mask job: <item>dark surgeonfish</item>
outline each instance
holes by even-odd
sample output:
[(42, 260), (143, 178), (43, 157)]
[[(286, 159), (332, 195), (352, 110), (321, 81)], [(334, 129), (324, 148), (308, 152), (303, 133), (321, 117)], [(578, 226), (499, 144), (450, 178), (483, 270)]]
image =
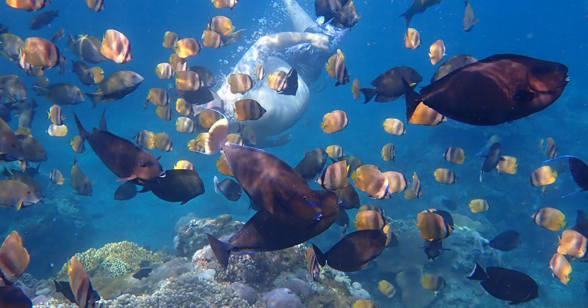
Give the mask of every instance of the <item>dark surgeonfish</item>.
[(355, 156), (351, 155), (345, 155), (341, 157), (340, 156), (339, 161), (344, 160), (346, 161), (348, 166), (349, 166), (348, 173), (348, 177), (352, 178), (351, 177), (353, 172), (363, 164), (359, 158)]
[(174, 169), (163, 172), (165, 175), (156, 179), (156, 180), (144, 183), (144, 188), (139, 192), (145, 192), (150, 191), (159, 198), (165, 201), (172, 202), (181, 202), (182, 205), (205, 192), (204, 185), (196, 170), (182, 169)]
[(346, 210), (356, 208), (360, 208), (361, 205), (358, 193), (353, 186), (349, 184), (345, 187), (334, 191), (341, 203), (340, 204), (341, 208)]
[(326, 162), (327, 158), (327, 154), (325, 150), (321, 148), (317, 148), (309, 152), (305, 152), (304, 158), (294, 167), (295, 171), (299, 173), (306, 181), (310, 181), (316, 178), (322, 171)]
[(36, 30), (38, 30), (50, 24), (55, 18), (59, 16), (58, 11), (59, 10), (56, 10), (52, 11), (46, 11), (38, 13), (34, 16), (31, 19), (29, 25), (29, 29)]
[(431, 83), (433, 83), (448, 75), (450, 73), (462, 67), (477, 61), (477, 59), (470, 55), (464, 54), (458, 54), (451, 57), (438, 67), (435, 73), (431, 79)]
[(477, 262), (475, 267), (467, 278), (473, 280), (481, 281), (481, 285), (488, 293), (494, 297), (502, 300), (509, 301), (510, 306), (530, 301), (539, 297), (538, 289), (538, 285), (532, 278), (525, 274), (517, 271), (499, 267), (489, 267), (485, 270)]
[(571, 173), (575, 183), (580, 187), (581, 191), (585, 191), (588, 190), (588, 165), (578, 158), (574, 157), (569, 157), (569, 162), (568, 162)]
[(489, 242), (489, 246), (495, 249), (503, 251), (510, 251), (518, 247), (521, 242), (520, 235), (517, 231), (511, 230), (507, 230), (497, 236)]
[(482, 181), (484, 172), (485, 173), (490, 172), (495, 169), (499, 162), (502, 158), (500, 153), (501, 149), (501, 144), (499, 143), (495, 143), (493, 144), (492, 144), (486, 155), (484, 155), (485, 158), (482, 164), (479, 179), (481, 183)]
[(101, 102), (107, 102), (119, 100), (136, 90), (144, 80), (144, 78), (136, 72), (123, 70), (115, 72), (105, 78), (99, 83), (94, 93), (84, 93), (92, 100), (94, 108)]
[(101, 299), (98, 293), (93, 289), (87, 273), (82, 264), (74, 256), (68, 263), (67, 269), (69, 277), (69, 281), (54, 281), (56, 291), (63, 294), (67, 299), (76, 304), (81, 308), (94, 308), (97, 301)]
[(253, 202), (272, 214), (283, 218), (296, 217), (307, 220), (318, 220), (321, 216), (321, 200), (298, 173), (286, 163), (275, 156), (265, 151), (245, 146), (241, 146), (232, 143), (228, 143), (222, 147), (222, 155), (237, 181)]
[(101, 50), (101, 40), (91, 35), (87, 34), (78, 34), (75, 39), (70, 34), (68, 38), (67, 48), (71, 48), (75, 55), (84, 61), (89, 62), (95, 64), (105, 61), (106, 57), (102, 55)]
[(192, 66), (191, 65), (190, 70), (198, 74), (202, 83), (204, 87), (210, 88), (214, 87), (217, 83), (213, 73), (208, 69), (206, 67), (200, 66)]
[(578, 158), (574, 156), (568, 155), (559, 156), (545, 161), (542, 163), (547, 163), (564, 158), (568, 158), (568, 163), (571, 175), (574, 181), (580, 189), (579, 191), (576, 191), (563, 196), (562, 198), (565, 198), (575, 194), (583, 192), (588, 190), (588, 165)]
[(315, 0), (315, 12), (318, 17), (323, 16), (325, 21), (329, 21), (337, 27), (344, 28), (350, 28), (354, 26), (358, 21), (359, 17), (356, 10), (353, 0)]
[(221, 193), (230, 201), (237, 201), (241, 198), (242, 190), (238, 183), (233, 180), (228, 178), (223, 180), (219, 182), (218, 178), (215, 175), (214, 179), (214, 183), (215, 193)]
[(424, 12), (427, 8), (432, 6), (436, 4), (440, 4), (442, 0), (413, 0), (413, 2), (409, 9), (399, 17), (404, 17), (407, 28), (408, 27), (413, 17), (416, 13), (420, 13)]
[(129, 200), (135, 197), (137, 193), (137, 188), (135, 184), (131, 181), (127, 181), (119, 186), (115, 192), (114, 195), (114, 200), (124, 201), (125, 200)]
[(588, 237), (588, 215), (583, 211), (578, 209), (577, 214), (577, 218), (576, 223), (571, 229), (581, 234), (586, 237)]
[(421, 94), (414, 91), (408, 82), (404, 82), (406, 94), (406, 115), (409, 120), (420, 102), (447, 117), (468, 124), (484, 126), (496, 125), (523, 118), (546, 108), (556, 101), (562, 93), (569, 80), (567, 74), (568, 68), (563, 64), (512, 54), (498, 54), (462, 67), (454, 71), (443, 78), (421, 89)]
[(219, 263), (226, 268), (228, 265), (230, 253), (234, 251), (273, 251), (280, 250), (291, 247), (304, 242), (320, 234), (329, 228), (339, 216), (340, 209), (336, 195), (332, 192), (323, 190), (314, 192), (320, 202), (322, 209), (322, 216), (317, 220), (313, 220), (309, 221), (295, 216), (285, 217), (273, 215), (264, 209), (262, 209), (253, 216), (241, 229), (231, 236), (227, 242), (222, 242), (211, 235), (207, 234), (208, 239), (212, 249)]
[(411, 88), (415, 87), (423, 80), (421, 75), (415, 70), (409, 67), (403, 66), (397, 66), (386, 71), (374, 79), (370, 84), (375, 88), (363, 88), (359, 90), (363, 93), (365, 99), (364, 103), (368, 103), (375, 95), (375, 102), (388, 102), (393, 101), (404, 95), (406, 90), (403, 85), (403, 78), (409, 84)]
[(349, 226), (350, 219), (346, 211), (344, 210), (340, 210), (339, 213), (339, 215), (336, 221), (336, 224), (340, 226), (345, 227)]
[(330, 250), (323, 254), (317, 246), (313, 245), (318, 261), (321, 266), (328, 265), (333, 268), (345, 272), (357, 271), (366, 266), (369, 262), (373, 260), (381, 254), (386, 246), (387, 237), (385, 233), (380, 230), (360, 230), (347, 235), (334, 245)]
[(149, 152), (143, 150), (130, 141), (126, 139), (119, 137), (109, 132), (95, 129), (90, 133), (84, 129), (76, 114), (74, 112), (74, 118), (82, 140), (87, 140), (94, 151), (105, 165), (116, 175), (123, 181), (129, 181), (137, 179), (139, 184), (145, 181), (151, 181), (166, 176), (159, 161)]

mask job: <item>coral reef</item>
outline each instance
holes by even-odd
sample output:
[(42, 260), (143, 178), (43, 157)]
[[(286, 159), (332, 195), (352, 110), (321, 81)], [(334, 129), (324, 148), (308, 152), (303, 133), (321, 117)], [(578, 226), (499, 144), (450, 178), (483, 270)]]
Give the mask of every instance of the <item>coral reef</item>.
[(215, 219), (210, 218), (196, 219), (193, 214), (190, 214), (181, 218), (176, 225), (176, 232), (177, 234), (174, 239), (174, 248), (175, 246), (177, 256), (190, 257), (198, 250), (208, 244), (206, 234), (210, 234), (218, 238), (219, 238), (223, 235), (230, 235), (237, 231), (244, 223), (233, 221), (231, 215), (226, 214), (220, 216)]
[[(122, 242), (110, 243), (99, 249), (91, 248), (84, 252), (75, 254), (76, 258), (82, 263), (84, 267), (91, 277), (100, 277), (114, 278), (139, 270), (142, 261), (148, 261), (153, 264), (162, 263), (167, 257), (164, 253), (158, 252), (152, 252), (132, 242), (124, 241)], [(65, 264), (57, 277), (65, 277), (67, 273), (67, 264)]]

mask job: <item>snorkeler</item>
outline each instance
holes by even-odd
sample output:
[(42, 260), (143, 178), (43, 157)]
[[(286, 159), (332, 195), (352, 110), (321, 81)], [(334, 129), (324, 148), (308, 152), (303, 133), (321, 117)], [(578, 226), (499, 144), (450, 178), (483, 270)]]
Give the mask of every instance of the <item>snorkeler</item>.
[[(254, 133), (257, 147), (268, 147), (284, 145), (290, 141), (291, 137), (286, 131), (296, 123), (308, 109), (310, 97), (309, 86), (318, 79), (329, 56), (336, 52), (337, 46), (348, 30), (335, 27), (329, 23), (314, 22), (295, 0), (283, 0), (294, 27), (294, 31), (271, 34), (259, 38), (243, 56), (231, 73), (243, 73), (254, 76), (254, 70), (258, 64), (262, 65), (267, 73), (272, 73), (279, 70), (287, 72), (294, 68), (298, 74), (298, 88), (295, 95), (283, 95), (270, 88), (267, 83), (262, 80), (258, 81), (251, 90), (243, 94), (235, 94), (230, 91), (230, 86), (226, 79), (222, 83), (211, 105), (215, 107), (220, 107), (229, 120), (231, 131), (242, 132), (246, 125)], [(259, 102), (266, 112), (260, 119), (254, 121), (240, 122), (235, 118), (234, 109), (235, 102), (242, 99), (252, 99)]]

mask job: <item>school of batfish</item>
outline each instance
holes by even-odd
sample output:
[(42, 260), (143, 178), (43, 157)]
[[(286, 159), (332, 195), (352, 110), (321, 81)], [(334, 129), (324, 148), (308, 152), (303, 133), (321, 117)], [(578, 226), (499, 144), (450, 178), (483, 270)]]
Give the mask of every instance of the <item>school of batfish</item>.
[[(359, 271), (389, 248), (400, 244), (392, 230), (390, 218), (380, 206), (360, 204), (359, 193), (375, 199), (389, 199), (399, 193), (409, 200), (424, 197), (421, 182), (425, 176), (410, 173), (410, 181), (400, 172), (380, 168), (348, 153), (337, 144), (309, 150), (297, 165), (291, 166), (266, 150), (256, 148), (256, 135), (246, 124), (262, 120), (272, 111), (262, 99), (244, 98), (234, 102), (234, 119), (229, 120), (222, 108), (208, 107), (212, 90), (217, 83), (214, 73), (202, 66), (189, 66), (187, 62), (204, 48), (219, 49), (241, 41), (244, 30), (236, 30), (230, 18), (218, 15), (201, 25), (202, 37), (181, 37), (171, 30), (161, 34), (162, 45), (172, 53), (154, 68), (155, 76), (142, 76), (123, 67), (125, 62), (138, 61), (131, 48), (133, 38), (115, 29), (103, 29), (102, 38), (83, 33), (73, 34), (76, 29), (59, 29), (52, 38), (33, 37), (21, 38), (6, 29), (0, 36), (0, 54), (31, 77), (33, 91), (51, 104), (38, 104), (19, 76), (9, 74), (0, 76), (0, 161), (14, 163), (16, 167), (4, 170), (5, 179), (0, 181), (0, 206), (22, 211), (33, 210), (45, 197), (35, 179), (40, 163), (51, 160), (31, 129), (36, 110), (47, 105), (46, 133), (55, 138), (72, 136), (72, 128), (66, 125), (66, 109), (89, 100), (97, 110), (107, 103), (121, 100), (138, 89), (146, 77), (174, 81), (175, 89), (159, 87), (148, 89), (143, 108), (148, 112), (153, 108), (158, 117), (171, 123), (177, 131), (192, 136), (187, 145), (190, 151), (217, 156), (218, 175), (214, 176), (214, 191), (232, 201), (238, 201), (244, 192), (256, 212), (241, 229), (225, 240), (209, 234), (208, 241), (217, 261), (226, 269), (236, 253), (276, 251), (307, 243), (307, 266), (312, 279), (320, 279), (321, 268), (327, 266), (343, 272)], [(386, 103), (405, 97), (405, 115), (385, 119), (381, 127), (394, 138), (402, 138), (413, 125), (436, 126), (448, 121), (460, 122), (464, 125), (491, 126), (519, 120), (548, 108), (561, 96), (568, 82), (568, 68), (563, 64), (516, 54), (497, 54), (478, 60), (471, 55), (460, 54), (444, 59), (449, 50), (442, 39), (432, 40), (426, 60), (439, 67), (428, 85), (419, 87), (424, 77), (408, 65), (385, 68), (364, 88), (356, 77), (350, 85), (353, 99)], [(77, 162), (80, 155), (95, 155), (122, 183), (113, 194), (114, 200), (129, 200), (142, 192), (150, 192), (163, 201), (184, 204), (205, 193), (203, 181), (190, 160), (181, 160), (168, 170), (150, 150), (155, 148), (167, 153), (176, 147), (169, 134), (142, 129), (132, 141), (107, 126), (106, 111), (102, 109), (97, 127), (91, 129), (73, 113), (74, 122), (70, 174), (56, 169), (49, 171), (53, 185), (64, 185), (68, 180), (75, 194), (92, 197), (92, 169)], [(554, 207), (544, 207), (529, 215), (538, 226), (561, 233), (558, 246), (554, 236), (554, 256), (544, 262), (564, 285), (570, 281), (573, 261), (587, 258), (588, 216), (580, 210), (577, 223), (568, 230), (564, 213)], [(495, 172), (511, 175), (517, 174), (517, 158), (505, 154), (496, 137), (477, 155), (467, 156), (463, 148), (451, 144), (439, 156), (449, 163), (432, 171), (425, 177), (445, 185), (459, 185), (460, 165), (479, 164), (479, 181)], [(513, 305), (539, 298), (539, 287), (535, 280), (523, 272), (501, 267), (483, 266), (474, 262), (468, 279), (478, 281), (489, 295)], [(12, 231), (0, 248), (0, 307), (32, 307), (32, 303), (15, 284), (32, 260), (17, 231)], [(230, 74), (226, 79), (232, 94), (244, 94), (265, 84), (280, 96), (295, 96), (300, 90), (297, 69), (266, 72), (261, 62), (253, 70)], [(559, 171), (548, 163), (566, 159), (572, 176), (582, 192), (588, 190), (588, 165), (574, 155), (559, 155), (554, 138), (548, 138), (544, 145), (546, 157), (528, 177), (529, 184), (543, 192), (556, 181)], [(415, 212), (414, 218), (422, 239), (422, 248), (428, 259), (435, 261), (446, 249), (442, 244), (456, 229), (451, 212), (434, 208)], [(94, 307), (99, 298), (81, 262), (72, 256), (67, 268), (70, 281), (55, 281), (55, 289), (81, 308)], [(352, 0), (315, 0), (316, 15), (340, 28), (353, 28), (360, 19)], [(29, 29), (41, 29), (66, 12), (50, 10), (35, 13), (51, 3), (47, 0), (5, 0), (9, 7), (32, 12)], [(403, 43), (406, 48), (418, 53), (425, 37), (409, 25), (414, 16), (438, 4), (442, 0), (415, 0), (403, 16), (407, 27)], [(350, 84), (350, 74), (345, 63), (349, 56), (339, 49), (323, 65), (338, 88)], [(338, 109), (325, 114), (320, 126), (325, 134), (343, 134), (353, 121), (346, 112)], [(516, 249), (522, 241), (518, 232), (509, 228), (489, 242), (490, 247), (505, 252)], [(341, 239), (330, 248), (320, 247), (309, 242), (334, 224), (345, 226)], [(95, 86), (94, 90), (86, 93), (76, 85), (46, 78), (43, 73), (53, 68), (63, 74), (75, 74), (83, 86)], [(428, 272), (420, 278), (424, 288), (438, 292), (446, 286), (443, 277)], [(466, 1), (462, 29), (469, 32), (479, 22), (470, 3)], [(473, 214), (491, 210), (491, 204), (480, 196), (472, 196), (469, 208)], [(384, 161), (396, 162), (396, 144), (382, 142), (381, 156)], [(238, 0), (211, 0), (215, 8), (239, 10)], [(381, 279), (376, 287), (387, 297), (393, 297), (397, 289), (389, 282)], [(88, 7), (97, 12), (109, 9), (104, 0), (86, 0)], [(98, 65), (110, 60), (122, 68), (108, 73)], [(371, 300), (358, 300), (352, 307), (377, 307)], [(243, 129), (233, 133), (229, 121), (237, 121)], [(350, 209), (359, 209), (352, 225), (347, 213)], [(59, 40), (66, 37), (66, 47), (58, 47)], [(312, 180), (321, 188), (311, 189)], [(11, 121), (11, 115), (18, 115), (18, 121)], [(94, 153), (87, 153), (86, 142)]]

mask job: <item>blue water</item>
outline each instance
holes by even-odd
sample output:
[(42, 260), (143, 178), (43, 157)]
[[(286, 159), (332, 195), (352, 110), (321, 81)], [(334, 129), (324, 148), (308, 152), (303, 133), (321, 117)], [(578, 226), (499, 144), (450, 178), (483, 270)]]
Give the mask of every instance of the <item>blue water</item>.
[[(544, 194), (529, 184), (529, 175), (546, 157), (539, 147), (541, 138), (554, 137), (561, 154), (573, 154), (587, 160), (588, 102), (585, 91), (588, 86), (588, 1), (471, 1), (479, 21), (469, 33), (462, 31), (463, 1), (444, 0), (440, 7), (415, 15), (410, 25), (421, 32), (422, 46), (415, 51), (403, 47), (404, 20), (397, 17), (409, 7), (411, 0), (358, 0), (356, 6), (361, 18), (340, 44), (351, 79), (358, 77), (364, 87), (384, 70), (401, 65), (413, 67), (422, 75), (426, 86), (437, 66), (430, 65), (427, 54), (429, 45), (439, 38), (445, 42), (447, 57), (465, 52), (481, 59), (497, 53), (514, 53), (562, 63), (568, 66), (571, 81), (558, 101), (546, 110), (525, 119), (492, 127), (477, 127), (450, 121), (436, 127), (408, 125), (407, 134), (400, 137), (390, 136), (380, 126), (386, 117), (395, 117), (404, 121), (404, 99), (384, 104), (353, 101), (349, 85), (334, 87), (335, 81), (324, 72), (312, 88), (310, 109), (291, 130), (293, 140), (285, 146), (268, 150), (293, 166), (304, 156), (304, 151), (333, 144), (341, 145), (346, 153), (358, 156), (363, 162), (377, 165), (382, 169), (402, 172), (408, 179), (416, 170), (422, 181), (423, 199), (407, 200), (400, 193), (389, 200), (373, 200), (361, 192), (362, 204), (378, 204), (393, 218), (415, 219), (417, 212), (430, 207), (433, 197), (445, 195), (458, 203), (457, 212), (493, 225), (498, 231), (512, 227), (522, 233), (523, 244), (513, 254), (518, 257), (505, 257), (506, 266), (525, 271), (540, 282), (542, 296), (548, 297), (552, 286), (562, 287), (558, 280), (552, 279), (547, 263), (557, 245), (556, 233), (537, 227), (529, 217), (534, 210), (543, 206), (556, 207), (565, 213), (570, 225), (575, 223), (576, 210), (585, 208), (586, 194), (579, 194), (563, 200), (559, 197), (577, 189), (567, 171)], [(61, 264), (74, 253), (125, 239), (156, 249), (173, 246), (174, 225), (179, 218), (192, 211), (199, 217), (214, 217), (227, 212), (243, 222), (252, 215), (247, 197), (233, 203), (214, 193), (212, 178), (217, 174), (214, 157), (189, 152), (185, 144), (194, 136), (175, 132), (175, 120), (167, 122), (157, 117), (151, 104), (147, 111), (143, 109), (146, 92), (153, 87), (166, 87), (171, 81), (157, 79), (152, 69), (159, 63), (167, 61), (171, 51), (161, 46), (164, 31), (174, 31), (181, 37), (199, 38), (211, 17), (221, 14), (230, 18), (237, 29), (246, 29), (243, 42), (215, 50), (206, 48), (188, 60), (189, 65), (202, 65), (214, 72), (218, 80), (229, 73), (244, 52), (262, 35), (292, 29), (280, 1), (242, 1), (232, 10), (215, 8), (207, 1), (106, 1), (106, 9), (98, 13), (88, 9), (83, 1), (54, 0), (46, 9), (59, 9), (59, 17), (47, 27), (36, 31), (28, 30), (28, 21), (33, 14), (0, 5), (0, 21), (23, 39), (30, 36), (49, 37), (62, 26), (71, 34), (88, 33), (100, 38), (106, 29), (115, 29), (124, 33), (131, 41), (133, 60), (121, 65), (108, 61), (98, 64), (108, 74), (121, 69), (136, 71), (146, 79), (137, 90), (120, 101), (104, 103), (93, 109), (89, 99), (80, 105), (63, 107), (70, 133), (64, 138), (51, 137), (44, 132), (49, 124), (44, 112), (53, 104), (37, 96), (38, 107), (31, 132), (45, 147), (49, 160), (41, 165), (40, 182), (48, 199), (58, 195), (70, 202), (79, 203), (81, 228), (75, 228), (75, 222), (60, 218), (54, 210), (41, 203), (19, 212), (0, 208), (0, 237), (14, 229), (31, 231), (23, 234), (26, 246), (38, 256), (28, 268), (37, 277), (46, 277), (54, 273), (49, 263)], [(169, 133), (175, 148), (169, 153), (153, 150), (165, 169), (171, 169), (178, 159), (189, 159), (205, 183), (206, 193), (182, 206), (161, 201), (151, 194), (141, 194), (127, 202), (114, 201), (112, 196), (119, 183), (87, 145), (85, 154), (77, 155), (78, 165), (92, 181), (94, 194), (91, 198), (75, 195), (67, 180), (64, 186), (49, 184), (48, 173), (59, 168), (67, 179), (74, 155), (68, 141), (77, 133), (72, 113), (76, 111), (87, 130), (96, 125), (104, 107), (107, 111), (109, 131), (131, 140), (142, 129)], [(515, 176), (487, 174), (482, 184), (477, 181), (481, 159), (473, 155), (494, 133), (501, 136), (503, 153), (519, 159), (518, 172)], [(582, 280), (588, 279), (587, 266), (574, 261), (573, 281), (549, 301), (551, 305), (570, 303), (573, 298), (587, 299)], [(339, 134), (324, 134), (319, 125), (324, 114), (336, 109), (346, 110), (350, 120), (349, 126)], [(463, 165), (449, 165), (441, 155), (448, 146), (459, 146), (465, 149), (467, 157)], [(0, 74), (17, 74), (27, 83), (29, 97), (36, 95), (30, 88), (33, 79), (8, 60), (0, 59)], [(435, 182), (432, 173), (437, 167), (450, 167), (457, 173), (458, 183), (450, 186)], [(83, 86), (74, 73), (59, 75), (55, 68), (44, 73), (52, 82), (70, 82), (90, 93), (94, 87)], [(482, 214), (472, 214), (466, 205), (472, 198), (488, 198), (491, 210)], [(397, 150), (396, 162), (385, 163), (380, 156), (381, 146), (393, 141)], [(339, 229), (325, 233), (321, 239), (324, 247), (337, 241)], [(68, 60), (77, 58), (66, 48), (64, 39), (57, 44)], [(313, 1), (304, 0), (299, 2), (314, 17)], [(364, 284), (377, 284), (358, 273)], [(16, 129), (17, 118), (10, 123)]]

